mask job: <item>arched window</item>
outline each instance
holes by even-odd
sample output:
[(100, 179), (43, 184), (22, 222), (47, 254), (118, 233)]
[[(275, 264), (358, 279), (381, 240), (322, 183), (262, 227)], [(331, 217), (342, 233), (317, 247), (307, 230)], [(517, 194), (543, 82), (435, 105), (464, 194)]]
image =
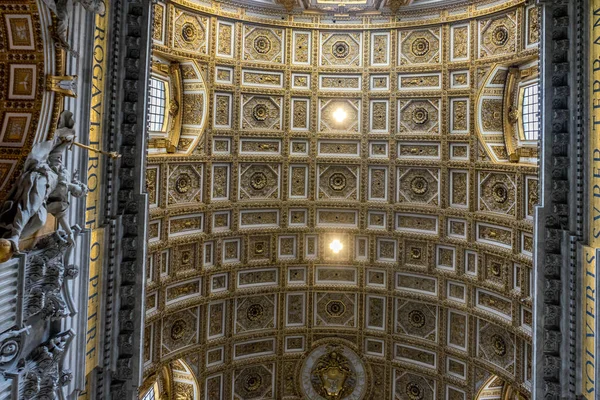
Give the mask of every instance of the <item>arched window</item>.
[(154, 384), (144, 395), (141, 400), (155, 400), (155, 389)]
[(165, 81), (152, 77), (150, 79), (149, 102), (150, 107), (149, 111), (150, 125), (150, 130), (157, 132), (164, 132), (165, 130), (166, 97), (166, 92)]
[(540, 128), (539, 101), (539, 95), (538, 84), (534, 83), (523, 88), (522, 93), (522, 129), (523, 135), (522, 140), (529, 141), (534, 141), (538, 140)]

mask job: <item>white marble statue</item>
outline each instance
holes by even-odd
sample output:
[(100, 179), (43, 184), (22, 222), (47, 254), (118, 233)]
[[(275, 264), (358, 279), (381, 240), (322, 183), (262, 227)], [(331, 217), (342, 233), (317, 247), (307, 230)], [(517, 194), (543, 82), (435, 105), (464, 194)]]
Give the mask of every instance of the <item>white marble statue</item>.
[(79, 3), (87, 10), (96, 14), (103, 14), (105, 11), (105, 7), (104, 0), (42, 0), (57, 17), (57, 25), (55, 26), (54, 37), (58, 44), (58, 46), (71, 51), (71, 47), (68, 43), (68, 37), (69, 23), (71, 11), (74, 4)]
[(70, 196), (79, 197), (84, 196), (88, 191), (87, 186), (72, 177), (70, 172), (63, 165), (63, 152), (74, 143), (75, 134), (72, 113), (64, 110), (60, 116), (58, 127), (52, 139), (35, 145), (25, 162), (23, 173), (9, 194), (8, 198), (0, 209), (0, 263), (8, 260), (14, 252), (19, 250), (19, 239), (30, 236), (43, 227), (46, 221), (48, 211), (56, 218), (61, 228), (66, 232), (68, 244), (73, 245), (73, 234), (66, 217)]

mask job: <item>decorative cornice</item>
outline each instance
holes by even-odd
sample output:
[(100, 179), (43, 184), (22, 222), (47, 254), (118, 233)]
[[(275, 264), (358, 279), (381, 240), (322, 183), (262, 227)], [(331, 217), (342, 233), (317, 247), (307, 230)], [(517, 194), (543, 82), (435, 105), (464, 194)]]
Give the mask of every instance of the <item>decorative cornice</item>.
[(113, 2), (111, 51), (113, 52), (110, 109), (109, 148), (124, 154), (117, 165), (109, 166), (107, 174), (115, 183), (106, 190), (116, 194), (107, 204), (108, 215), (113, 215), (109, 238), (109, 256), (106, 272), (108, 276), (105, 345), (108, 350), (104, 360), (104, 371), (111, 369), (110, 379), (98, 379), (96, 393), (102, 398), (107, 398), (106, 394), (100, 395), (108, 388), (102, 385), (110, 385), (110, 398), (115, 399), (137, 399), (141, 375), (141, 355), (142, 319), (144, 275), (137, 272), (145, 270), (145, 251), (147, 200), (144, 194), (144, 166), (142, 162), (146, 153), (147, 110), (145, 106), (150, 69), (151, 11), (151, 0), (120, 0)]

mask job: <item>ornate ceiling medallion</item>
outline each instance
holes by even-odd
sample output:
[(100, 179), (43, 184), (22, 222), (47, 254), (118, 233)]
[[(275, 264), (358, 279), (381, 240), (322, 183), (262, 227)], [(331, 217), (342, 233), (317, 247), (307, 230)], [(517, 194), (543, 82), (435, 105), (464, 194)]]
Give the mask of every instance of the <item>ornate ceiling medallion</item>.
[(246, 377), (246, 378), (244, 382), (244, 389), (248, 392), (254, 392), (258, 390), (261, 386), (262, 384), (262, 379), (260, 375), (256, 374), (251, 374)]
[(326, 312), (331, 316), (335, 317), (339, 317), (343, 315), (345, 313), (346, 309), (345, 305), (341, 301), (335, 300), (331, 300), (333, 301), (328, 302), (326, 306)]
[(255, 255), (260, 255), (264, 254), (265, 250), (265, 243), (263, 242), (257, 242), (256, 244), (255, 242), (254, 251)]
[(172, 326), (171, 329), (171, 338), (174, 340), (178, 340), (182, 338), (185, 334), (186, 332), (187, 324), (185, 320), (181, 319), (175, 321)]
[(182, 37), (185, 41), (189, 43), (194, 41), (196, 37), (197, 34), (195, 26), (191, 23), (188, 22), (184, 23), (181, 29), (181, 33)]
[(333, 44), (332, 50), (332, 54), (337, 58), (341, 59), (347, 57), (349, 53), (350, 49), (348, 43), (347, 43), (343, 41), (338, 41)]
[(189, 175), (187, 174), (180, 174), (175, 183), (175, 188), (178, 193), (182, 194), (186, 193), (190, 190), (191, 186), (191, 179)]
[(321, 346), (312, 351), (306, 359), (302, 367), (300, 380), (303, 397), (313, 400), (362, 400), (367, 390), (365, 366), (356, 353), (343, 345), (335, 344)]
[(491, 336), (491, 341), (494, 352), (499, 356), (504, 356), (506, 353), (506, 343), (504, 339), (500, 336), (501, 335), (495, 334)]
[(501, 276), (502, 270), (502, 266), (500, 263), (494, 262), (491, 265), (491, 271), (494, 276), (499, 277)]
[(231, 398), (238, 399), (254, 399), (273, 398), (273, 381), (274, 365), (263, 364), (261, 365), (252, 365), (244, 367), (234, 372), (233, 393)]
[(492, 40), (495, 45), (500, 46), (504, 46), (508, 41), (510, 37), (510, 33), (507, 27), (503, 25), (498, 25), (494, 30), (492, 34)]
[(263, 104), (257, 104), (253, 109), (253, 117), (258, 121), (265, 121), (269, 114), (267, 106)]
[(420, 176), (416, 176), (418, 177), (413, 178), (411, 182), (411, 188), (414, 193), (418, 194), (422, 194), (426, 192), (428, 188), (428, 183), (426, 179)]
[(427, 122), (429, 118), (428, 112), (425, 108), (419, 107), (414, 109), (412, 115), (413, 121), (417, 124), (423, 124)]
[(415, 260), (421, 259), (421, 249), (416, 247), (413, 247), (411, 250), (411, 255), (412, 259), (417, 259)]
[(254, 189), (259, 190), (263, 189), (266, 186), (267, 182), (267, 178), (265, 174), (261, 172), (255, 172), (251, 177), (250, 184)]
[(182, 252), (181, 258), (181, 262), (183, 265), (187, 265), (190, 263), (191, 259), (191, 255), (189, 251), (184, 251), (186, 252)]
[(413, 382), (410, 382), (406, 387), (406, 393), (409, 399), (414, 400), (420, 400), (424, 398), (424, 396), (423, 391), (419, 385)]
[(320, 35), (320, 45), (322, 50), (320, 53), (320, 66), (327, 66), (360, 67), (362, 63), (362, 32), (322, 32)]
[(346, 186), (346, 177), (341, 173), (334, 173), (336, 174), (332, 174), (329, 180), (329, 186), (330, 186), (332, 190), (338, 191), (342, 191)]
[(430, 47), (429, 43), (427, 39), (422, 37), (418, 37), (420, 38), (415, 39), (413, 43), (412, 42), (411, 50), (414, 55), (419, 56), (425, 56), (429, 51)]
[(492, 194), (495, 202), (500, 204), (506, 202), (508, 198), (508, 189), (504, 183), (499, 182), (494, 185), (492, 190)]
[(257, 320), (262, 316), (264, 312), (264, 308), (259, 304), (254, 304), (250, 306), (249, 306), (247, 310), (247, 316), (248, 320), (253, 321)]
[(413, 310), (408, 313), (409, 319), (409, 323), (413, 326), (419, 328), (424, 326), (425, 324), (425, 316), (421, 311), (417, 310)]
[(271, 49), (271, 43), (268, 37), (262, 35), (255, 37), (254, 44), (254, 48), (258, 53), (263, 54), (267, 54)]

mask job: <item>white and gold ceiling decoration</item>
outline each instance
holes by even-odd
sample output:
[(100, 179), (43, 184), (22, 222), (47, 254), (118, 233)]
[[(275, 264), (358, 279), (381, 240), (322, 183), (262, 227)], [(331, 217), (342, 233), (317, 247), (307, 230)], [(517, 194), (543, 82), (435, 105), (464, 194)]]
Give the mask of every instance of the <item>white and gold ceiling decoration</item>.
[(493, 3), (497, 0), (346, 0), (342, 1), (338, 0), (228, 0), (229, 3), (239, 5), (245, 8), (251, 8), (273, 10), (280, 12), (320, 14), (328, 14), (337, 16), (341, 16), (364, 13), (375, 14), (380, 13), (391, 14), (415, 11), (429, 11), (441, 8), (450, 8), (468, 4), (475, 4), (484, 5)]
[(147, 181), (150, 199), (149, 252), (146, 293), (145, 374), (150, 385), (174, 359), (187, 360), (203, 399), (473, 399), (489, 381), (528, 398), (531, 388), (531, 371), (533, 206), (537, 201), (537, 170), (534, 152), (520, 153), (523, 158), (509, 159), (505, 136), (505, 95), (498, 70), (525, 67), (537, 56), (536, 37), (529, 34), (534, 9), (517, 0), (486, 6), (463, 5), (426, 20), (379, 23), (364, 16), (345, 25), (319, 25), (317, 19), (274, 18), (226, 4), (209, 5), (184, 0), (155, 4), (154, 56), (162, 64), (193, 62), (204, 83), (206, 124), (195, 131), (199, 138), (183, 153), (149, 155)]

